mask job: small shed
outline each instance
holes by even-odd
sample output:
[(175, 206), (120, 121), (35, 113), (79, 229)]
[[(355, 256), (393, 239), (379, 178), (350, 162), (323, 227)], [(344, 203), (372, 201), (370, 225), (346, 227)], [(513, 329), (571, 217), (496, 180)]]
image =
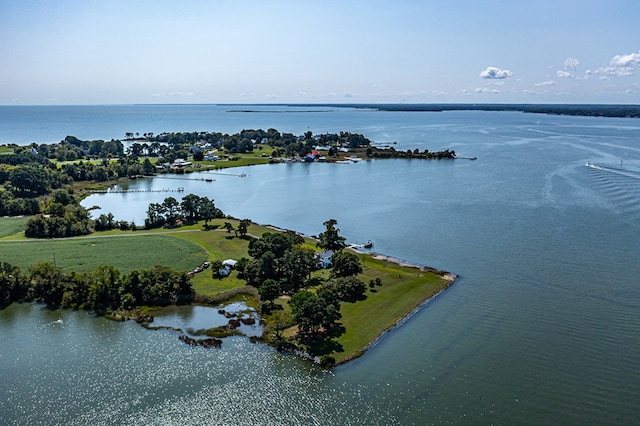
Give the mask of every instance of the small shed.
[(226, 266), (230, 268), (234, 268), (236, 266), (237, 262), (236, 260), (230, 259), (226, 259), (228, 260), (224, 260), (222, 263), (223, 266)]

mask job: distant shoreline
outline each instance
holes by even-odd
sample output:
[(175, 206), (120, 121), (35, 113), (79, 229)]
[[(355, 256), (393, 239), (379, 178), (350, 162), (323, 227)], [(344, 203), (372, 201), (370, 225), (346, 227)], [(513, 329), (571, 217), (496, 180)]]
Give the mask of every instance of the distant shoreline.
[(511, 112), (536, 113), (540, 114), (620, 118), (640, 118), (640, 105), (626, 104), (459, 104), (453, 103), (451, 104), (286, 104), (286, 106), (309, 107), (313, 106), (318, 107), (350, 108), (397, 112), (433, 112), (456, 111), (489, 111), (498, 112), (502, 111)]

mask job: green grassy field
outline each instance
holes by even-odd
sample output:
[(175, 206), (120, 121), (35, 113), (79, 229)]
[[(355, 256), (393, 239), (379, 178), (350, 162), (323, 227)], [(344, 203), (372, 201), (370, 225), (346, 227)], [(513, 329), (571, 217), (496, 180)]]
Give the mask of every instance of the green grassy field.
[(25, 228), (25, 225), (29, 217), (2, 217), (0, 220), (0, 238), (15, 235), (23, 232)]
[[(0, 252), (0, 260), (17, 265), (24, 269), (38, 262), (47, 261), (68, 270), (90, 271), (103, 264), (111, 264), (123, 274), (135, 269), (148, 269), (160, 264), (179, 270), (190, 270), (206, 261), (236, 259), (247, 256), (248, 240), (228, 233), (221, 228), (226, 220), (237, 226), (237, 221), (230, 219), (217, 219), (212, 222), (212, 229), (202, 230), (202, 224), (173, 229), (156, 229), (148, 231), (112, 231), (94, 234), (90, 236), (56, 240), (27, 240), (20, 233), (27, 218), (0, 218)], [(330, 353), (339, 363), (360, 354), (362, 350), (383, 332), (393, 326), (421, 303), (439, 292), (451, 283), (435, 273), (401, 265), (385, 259), (378, 259), (366, 254), (359, 254), (364, 272), (357, 277), (368, 284), (370, 280), (380, 278), (383, 284), (372, 291), (367, 287), (366, 299), (353, 303), (343, 302), (341, 306), (342, 319), (339, 321), (347, 330), (335, 339)], [(202, 295), (212, 295), (246, 285), (244, 281), (238, 279), (236, 271), (222, 279), (213, 279), (210, 268), (191, 277), (194, 289)], [(277, 232), (272, 229), (253, 224), (249, 228), (249, 234), (258, 237), (265, 232)], [(328, 278), (328, 270), (319, 270), (313, 275), (323, 279)], [(290, 310), (285, 299), (277, 302), (283, 307), (285, 312)], [(313, 249), (316, 243), (309, 239), (304, 245)], [(292, 335), (295, 331), (293, 327), (284, 334)]]
[(55, 240), (25, 240), (0, 243), (0, 256), (3, 261), (19, 266), (24, 269), (39, 262), (47, 262), (54, 263), (65, 270), (90, 271), (101, 265), (110, 264), (117, 268), (122, 274), (135, 269), (149, 269), (159, 265), (167, 266), (180, 270), (190, 270), (208, 260), (207, 252), (200, 246), (181, 238), (177, 238), (171, 235), (143, 235), (130, 232), (125, 236), (97, 236)]
[(341, 323), (346, 329), (345, 333), (337, 338), (337, 342), (342, 346), (342, 350), (332, 354), (338, 362), (353, 356), (363, 349), (384, 331), (393, 326), (425, 300), (433, 296), (448, 286), (451, 282), (434, 273), (416, 268), (401, 266), (391, 261), (375, 259), (366, 255), (360, 255), (364, 272), (358, 277), (366, 283), (371, 279), (378, 277), (382, 279), (382, 286), (375, 286), (375, 292), (368, 290), (366, 299), (355, 303), (342, 303), (341, 308), (342, 317)]

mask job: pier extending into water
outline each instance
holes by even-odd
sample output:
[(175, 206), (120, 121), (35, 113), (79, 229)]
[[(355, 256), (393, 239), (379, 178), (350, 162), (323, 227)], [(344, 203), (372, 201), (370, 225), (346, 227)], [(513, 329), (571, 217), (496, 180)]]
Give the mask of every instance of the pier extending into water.
[(153, 189), (113, 189), (99, 190), (93, 191), (96, 193), (140, 193), (163, 192), (168, 193), (175, 192), (184, 192), (184, 187), (173, 188)]

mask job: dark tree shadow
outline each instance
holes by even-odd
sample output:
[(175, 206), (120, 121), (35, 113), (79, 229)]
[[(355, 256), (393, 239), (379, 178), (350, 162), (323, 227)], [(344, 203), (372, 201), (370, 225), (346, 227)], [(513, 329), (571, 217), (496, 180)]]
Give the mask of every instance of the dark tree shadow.
[(280, 305), (276, 304), (271, 305), (269, 304), (262, 304), (261, 311), (264, 314), (269, 314), (274, 311), (283, 311), (284, 307)]
[(341, 352), (344, 350), (342, 345), (335, 340), (336, 339), (325, 338), (318, 336), (313, 337), (308, 337), (301, 340), (303, 344), (307, 347), (308, 351), (311, 355), (315, 355), (319, 356), (326, 355), (330, 354), (334, 352)]
[(346, 329), (341, 323), (335, 323), (334, 326), (319, 333), (315, 334), (310, 334), (299, 337), (300, 342), (306, 346), (308, 351), (310, 354), (319, 356), (331, 354), (333, 352), (341, 352), (344, 350), (342, 345), (336, 341), (338, 337), (345, 333)]
[(362, 292), (364, 293), (352, 295), (349, 297), (344, 299), (345, 302), (352, 303), (356, 303), (356, 302), (365, 300), (367, 297), (366, 293)]

